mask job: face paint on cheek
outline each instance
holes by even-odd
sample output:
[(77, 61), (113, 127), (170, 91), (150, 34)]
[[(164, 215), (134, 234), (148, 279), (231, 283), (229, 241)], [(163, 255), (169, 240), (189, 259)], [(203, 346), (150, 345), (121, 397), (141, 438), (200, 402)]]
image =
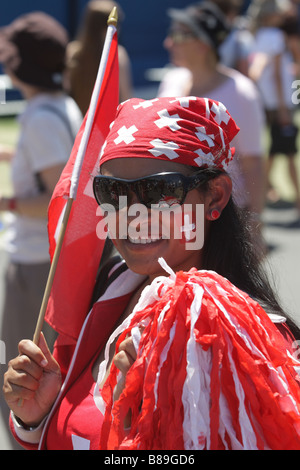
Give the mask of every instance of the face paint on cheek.
[(205, 220), (204, 213), (204, 204), (197, 204), (195, 209), (195, 205), (187, 204), (183, 204), (181, 213), (176, 215), (174, 219), (175, 225), (177, 228), (176, 232), (180, 231), (180, 243), (185, 244), (186, 250), (199, 250), (203, 247), (204, 241), (204, 224)]
[(189, 241), (194, 238), (194, 235), (193, 230), (195, 230), (195, 223), (192, 223), (192, 219), (189, 214), (184, 214), (184, 226), (181, 227), (181, 231), (186, 241)]

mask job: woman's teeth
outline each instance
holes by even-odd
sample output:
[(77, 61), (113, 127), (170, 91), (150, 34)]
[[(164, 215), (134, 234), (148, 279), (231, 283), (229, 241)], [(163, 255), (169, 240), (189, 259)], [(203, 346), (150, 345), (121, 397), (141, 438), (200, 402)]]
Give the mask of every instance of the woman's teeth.
[(131, 243), (136, 244), (148, 244), (156, 242), (161, 239), (160, 237), (152, 238), (131, 238), (129, 235), (128, 239)]

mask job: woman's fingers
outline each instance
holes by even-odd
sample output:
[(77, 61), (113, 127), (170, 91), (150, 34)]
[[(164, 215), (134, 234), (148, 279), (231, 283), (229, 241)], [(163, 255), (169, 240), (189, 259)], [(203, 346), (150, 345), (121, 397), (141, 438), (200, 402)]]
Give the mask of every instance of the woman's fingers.
[(24, 340), (19, 343), (19, 356), (9, 362), (9, 366), (7, 371), (4, 375), (4, 383), (3, 390), (5, 399), (8, 405), (11, 409), (23, 422), (31, 425), (33, 423), (40, 423), (49, 411), (58, 393), (61, 386), (61, 375), (59, 365), (51, 354), (42, 333), (38, 345), (29, 340)]
[[(19, 344), (19, 352), (20, 356), (19, 357), (25, 356), (27, 357), (36, 364), (42, 368), (47, 366), (48, 365), (48, 361), (46, 357), (41, 348), (31, 341), (29, 340), (22, 340)], [(14, 359), (18, 361), (18, 358)]]
[(131, 336), (125, 339), (122, 343), (120, 343), (118, 352), (114, 357), (114, 363), (115, 365), (122, 373), (125, 376), (130, 368), (133, 364), (136, 359), (137, 356), (133, 341)]
[(43, 366), (44, 371), (54, 373), (56, 373), (60, 375), (60, 368), (57, 362), (52, 355), (50, 351), (43, 333), (40, 333), (39, 347), (43, 354), (45, 359)]
[(11, 376), (10, 380), (13, 384), (27, 388), (31, 390), (36, 390), (38, 387), (38, 383), (43, 373), (43, 369), (32, 361), (26, 356), (19, 356), (18, 360), (14, 360), (10, 361), (9, 365), (9, 369)]

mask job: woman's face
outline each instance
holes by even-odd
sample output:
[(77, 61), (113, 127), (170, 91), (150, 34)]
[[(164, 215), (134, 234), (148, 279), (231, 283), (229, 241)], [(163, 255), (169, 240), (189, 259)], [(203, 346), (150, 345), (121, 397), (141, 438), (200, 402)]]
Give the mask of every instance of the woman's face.
[[(204, 234), (207, 229), (205, 219), (205, 205), (208, 204), (207, 197), (198, 190), (194, 189), (188, 192), (186, 198), (177, 215), (171, 210), (167, 209), (163, 211), (151, 210), (142, 205), (142, 212), (129, 215), (127, 206), (113, 215), (112, 222), (107, 218), (109, 231), (114, 230), (117, 235), (124, 232), (124, 224), (126, 228), (127, 237), (123, 239), (113, 239), (115, 246), (126, 262), (129, 268), (137, 273), (148, 275), (152, 279), (164, 273), (157, 260), (162, 257), (175, 272), (181, 270), (187, 271), (194, 267), (201, 268), (201, 250)], [(101, 167), (102, 175), (132, 180), (163, 172), (178, 172), (185, 175), (191, 175), (189, 168), (183, 165), (161, 160), (133, 158), (121, 158), (105, 162)], [(141, 203), (134, 194), (130, 194), (130, 207)], [(113, 226), (116, 218), (116, 232)], [(159, 213), (159, 223), (157, 218)]]
[(188, 27), (182, 24), (178, 23), (174, 23), (169, 34), (166, 38), (164, 42), (164, 46), (167, 50), (169, 54), (171, 63), (179, 67), (185, 67), (189, 69), (193, 68), (198, 57), (202, 54), (204, 49), (207, 49), (208, 46), (197, 38)]

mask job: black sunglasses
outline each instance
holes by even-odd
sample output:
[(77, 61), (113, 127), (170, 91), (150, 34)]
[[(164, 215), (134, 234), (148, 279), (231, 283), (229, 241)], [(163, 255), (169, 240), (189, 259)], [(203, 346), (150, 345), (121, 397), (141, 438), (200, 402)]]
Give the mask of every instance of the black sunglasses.
[(168, 33), (168, 35), (167, 36), (172, 39), (172, 41), (176, 44), (182, 44), (190, 40), (191, 39), (196, 39), (197, 36), (192, 32), (190, 31), (173, 30), (171, 29)]
[[(170, 173), (166, 172), (150, 175), (139, 179), (129, 180), (100, 175), (95, 177), (93, 183), (93, 189), (96, 200), (99, 205), (109, 204), (113, 206), (116, 211), (127, 206), (127, 199), (132, 192), (136, 195), (140, 203), (144, 205), (149, 209), (153, 206), (162, 207), (169, 207), (175, 204), (182, 205), (188, 192), (198, 187), (209, 180), (206, 174), (201, 171), (189, 176), (185, 176), (180, 173)], [(124, 205), (120, 206), (120, 196), (126, 196)]]

